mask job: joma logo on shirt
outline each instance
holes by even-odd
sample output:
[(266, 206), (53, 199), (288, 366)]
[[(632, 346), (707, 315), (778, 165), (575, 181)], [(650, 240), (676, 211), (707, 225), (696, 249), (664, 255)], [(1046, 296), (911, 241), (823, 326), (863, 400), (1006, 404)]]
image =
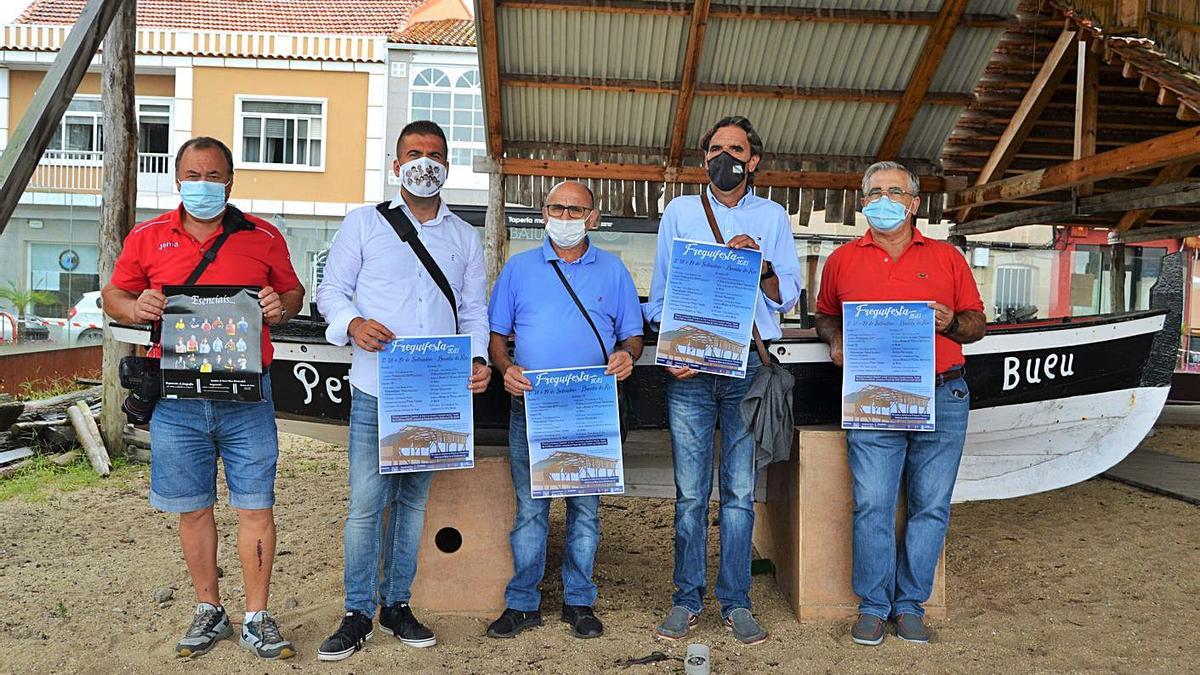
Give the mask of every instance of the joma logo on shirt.
[(158, 249), (160, 252), (168, 248), (178, 248), (180, 244), (176, 241), (165, 241), (160, 243)]

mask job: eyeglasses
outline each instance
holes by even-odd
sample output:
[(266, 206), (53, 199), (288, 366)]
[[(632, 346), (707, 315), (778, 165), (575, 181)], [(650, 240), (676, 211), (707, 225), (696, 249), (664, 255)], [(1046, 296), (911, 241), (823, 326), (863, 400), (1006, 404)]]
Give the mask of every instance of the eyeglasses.
[(546, 204), (545, 208), (548, 214), (553, 217), (562, 217), (564, 213), (568, 214), (570, 218), (578, 219), (584, 217), (594, 210), (593, 208), (574, 205), (550, 204)]
[(893, 187), (885, 190), (879, 188), (875, 188), (866, 193), (865, 197), (869, 201), (875, 201), (885, 194), (892, 198), (900, 198), (906, 196), (915, 196), (915, 193), (908, 192), (898, 187)]

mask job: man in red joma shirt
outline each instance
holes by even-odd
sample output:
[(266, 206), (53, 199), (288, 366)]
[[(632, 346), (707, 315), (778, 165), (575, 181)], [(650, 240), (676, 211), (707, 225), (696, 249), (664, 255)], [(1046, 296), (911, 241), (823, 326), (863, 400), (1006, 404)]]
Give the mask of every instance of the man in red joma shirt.
[[(860, 600), (860, 614), (850, 633), (854, 643), (876, 645), (883, 641), (887, 621), (894, 620), (896, 636), (909, 642), (927, 642), (931, 635), (923, 620), (923, 603), (928, 599), (949, 521), (950, 501), (966, 436), (970, 394), (963, 376), (965, 362), (961, 345), (982, 339), (986, 321), (976, 283), (962, 254), (950, 244), (924, 237), (912, 222), (919, 205), (917, 177), (896, 162), (878, 162), (867, 169), (862, 180), (863, 210), (871, 228), (865, 235), (838, 248), (826, 261), (817, 302), (817, 332), (830, 346), (831, 359), (840, 367), (843, 361), (841, 316), (843, 303), (867, 301), (930, 301), (935, 313), (935, 359), (936, 365), (935, 432), (917, 432), (854, 429), (847, 432), (848, 455), (853, 481), (854, 503), (852, 585)], [(903, 540), (897, 547), (895, 532), (895, 510), (902, 475), (906, 485), (907, 523)]]
[(245, 584), (245, 616), (240, 644), (264, 658), (289, 658), (295, 651), (266, 610), (276, 538), (273, 511), (278, 442), (268, 369), (273, 353), (267, 326), (279, 324), (299, 311), (305, 293), (294, 271), (284, 238), (274, 226), (259, 218), (240, 212), (227, 204), (233, 181), (233, 156), (224, 142), (201, 136), (185, 142), (176, 156), (176, 179), (182, 203), (180, 208), (135, 226), (126, 239), (112, 278), (102, 292), (105, 313), (117, 320), (136, 324), (160, 321), (166, 302), (162, 287), (183, 284), (226, 227), (233, 230), (196, 283), (204, 285), (258, 286), (263, 315), (262, 357), (264, 401), (253, 403), (191, 399), (161, 399), (155, 407), (151, 424), (152, 460), (150, 502), (157, 510), (179, 513), (181, 545), (198, 601), (193, 621), (175, 650), (180, 657), (202, 655), (234, 630), (220, 600), (216, 561), (217, 535), (213, 511), (218, 453), (223, 461), (231, 506), (238, 512), (238, 548)]

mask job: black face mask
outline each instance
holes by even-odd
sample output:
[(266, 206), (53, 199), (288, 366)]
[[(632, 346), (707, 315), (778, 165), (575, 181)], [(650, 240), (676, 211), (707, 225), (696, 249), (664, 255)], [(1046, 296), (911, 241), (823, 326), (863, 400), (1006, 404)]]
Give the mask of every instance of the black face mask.
[(746, 163), (737, 159), (725, 151), (708, 160), (707, 171), (712, 184), (721, 191), (731, 191), (740, 185), (747, 177)]

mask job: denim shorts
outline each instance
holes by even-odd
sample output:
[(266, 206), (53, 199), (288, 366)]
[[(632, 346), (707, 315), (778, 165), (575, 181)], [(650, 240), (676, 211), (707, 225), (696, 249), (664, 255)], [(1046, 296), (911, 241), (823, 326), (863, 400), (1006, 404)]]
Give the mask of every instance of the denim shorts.
[(160, 399), (156, 405), (150, 427), (152, 450), (150, 504), (161, 511), (183, 513), (200, 510), (213, 505), (216, 500), (217, 457), (223, 460), (230, 505), (237, 509), (253, 510), (271, 508), (274, 503), (274, 485), (278, 452), (278, 437), (269, 375), (264, 374), (262, 381), (265, 400), (254, 403), (192, 399)]

